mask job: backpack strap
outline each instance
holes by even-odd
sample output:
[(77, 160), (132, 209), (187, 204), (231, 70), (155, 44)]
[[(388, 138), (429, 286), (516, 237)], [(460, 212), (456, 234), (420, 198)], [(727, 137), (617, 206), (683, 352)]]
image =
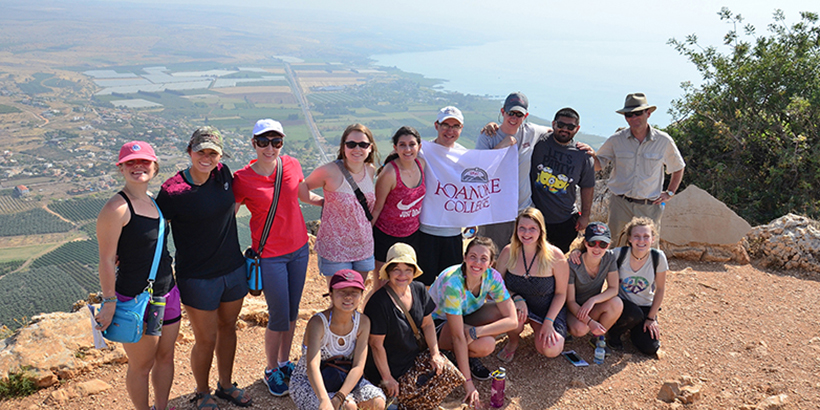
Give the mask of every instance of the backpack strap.
[[(660, 255), (660, 251), (654, 248), (651, 248), (650, 251), (652, 259), (653, 265), (653, 273), (657, 273), (657, 268), (659, 264)], [(619, 271), (628, 253), (628, 247), (621, 247), (621, 252), (618, 257), (616, 263)]]

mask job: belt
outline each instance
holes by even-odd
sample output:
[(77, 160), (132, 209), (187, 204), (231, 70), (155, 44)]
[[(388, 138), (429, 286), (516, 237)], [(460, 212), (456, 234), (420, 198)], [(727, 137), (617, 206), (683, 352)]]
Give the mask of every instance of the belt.
[(654, 200), (648, 199), (637, 199), (625, 196), (626, 195), (616, 195), (624, 199), (629, 202), (634, 203), (646, 205), (653, 204)]

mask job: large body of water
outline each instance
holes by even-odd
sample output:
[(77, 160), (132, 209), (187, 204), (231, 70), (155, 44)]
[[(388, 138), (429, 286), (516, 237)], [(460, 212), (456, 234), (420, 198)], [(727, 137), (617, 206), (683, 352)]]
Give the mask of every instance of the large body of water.
[(624, 117), (614, 112), (622, 107), (627, 94), (633, 92), (645, 92), (650, 103), (659, 107), (649, 120), (652, 125), (666, 126), (672, 121), (668, 112), (671, 101), (683, 95), (680, 85), (682, 81), (699, 82), (699, 75), (692, 65), (662, 40), (644, 42), (633, 40), (627, 44), (617, 41), (555, 41), (539, 40), (501, 41), (477, 46), (461, 47), (434, 51), (376, 55), (372, 57), (378, 65), (398, 68), (404, 71), (422, 74), (427, 77), (445, 80), (444, 90), (493, 97), (503, 100), (510, 92), (521, 91), (529, 97), (530, 113), (551, 120), (555, 112), (566, 106), (574, 108), (581, 114), (582, 132), (608, 137), (619, 127), (626, 125)]

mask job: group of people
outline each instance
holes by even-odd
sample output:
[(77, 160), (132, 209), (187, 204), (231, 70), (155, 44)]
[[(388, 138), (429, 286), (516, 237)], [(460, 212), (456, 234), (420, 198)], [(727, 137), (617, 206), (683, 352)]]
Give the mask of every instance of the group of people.
[[(144, 336), (136, 343), (123, 345), (129, 358), (126, 387), (136, 409), (167, 409), (174, 368), (174, 347), (184, 306), (196, 339), (189, 358), (197, 389), (191, 401), (196, 409), (217, 409), (217, 397), (246, 408), (253, 401), (233, 380), (232, 372), (237, 340), (235, 324), (248, 290), (245, 262), (238, 240), (235, 214), (243, 204), (249, 209), (252, 247), (260, 253), (263, 290), (270, 316), (265, 335), (265, 385), (275, 397), (289, 394), (299, 409), (383, 409), (396, 397), (403, 408), (445, 397), (421, 386), (464, 385), (466, 404), (478, 406), (480, 399), (473, 380), (488, 380), (490, 373), (479, 359), (493, 353), (497, 336), (506, 334), (509, 340), (497, 356), (504, 362), (512, 362), (525, 324), (532, 326), (537, 352), (551, 358), (561, 353), (566, 336), (606, 335), (609, 348), (622, 348), (621, 336), (629, 332), (633, 344), (643, 353), (654, 354), (659, 346), (658, 314), (663, 297), (667, 264), (664, 253), (653, 249), (664, 204), (680, 185), (684, 164), (670, 137), (646, 124), (653, 110), (643, 94), (629, 94), (621, 111), (630, 127), (616, 133), (597, 151), (573, 139), (579, 128), (579, 113), (568, 107), (557, 112), (551, 128), (526, 123), (528, 102), (522, 93), (512, 93), (501, 108), (501, 124), (488, 124), (478, 139), (477, 150), (518, 146), (518, 216), (514, 221), (482, 226), (465, 248), (461, 229), (424, 225), (420, 220), (425, 194), (426, 163), (419, 153), (422, 141), (415, 128), (403, 126), (392, 136), (393, 150), (380, 168), (373, 133), (361, 123), (348, 126), (341, 137), (336, 161), (320, 166), (305, 178), (298, 160), (280, 152), (287, 137), (281, 124), (268, 118), (256, 122), (250, 142), (257, 158), (233, 174), (221, 160), (225, 156), (222, 136), (214, 126), (195, 130), (186, 150), (192, 164), (164, 182), (154, 202), (147, 187), (160, 168), (152, 146), (139, 140), (124, 144), (116, 164), (126, 183), (102, 209), (97, 222), (103, 304), (96, 318), (100, 331), (109, 327), (117, 303), (132, 299), (147, 286), (155, 246), (166, 246), (165, 238), (158, 238), (161, 215), (170, 223), (176, 248), (175, 265), (164, 247), (152, 289), (167, 299), (161, 336)], [(299, 202), (323, 207), (315, 248), (320, 272), (326, 277), (331, 307), (313, 316), (306, 326), (301, 358), (292, 363), (290, 354), (309, 258), (308, 237)], [(589, 220), (595, 170), (612, 163), (610, 226)], [(448, 149), (457, 148), (465, 120), (460, 110), (449, 105), (438, 112), (434, 143)], [(215, 391), (209, 384), (209, 372), (215, 355), (218, 375)], [(611, 232), (621, 233), (622, 248), (610, 249)], [(662, 191), (664, 167), (672, 176), (666, 191)], [(575, 208), (576, 185), (581, 191), (581, 211)], [(154, 389), (153, 406), (149, 406), (149, 383)], [(372, 285), (367, 295), (365, 283), (372, 271)], [(323, 197), (312, 191), (322, 187)]]

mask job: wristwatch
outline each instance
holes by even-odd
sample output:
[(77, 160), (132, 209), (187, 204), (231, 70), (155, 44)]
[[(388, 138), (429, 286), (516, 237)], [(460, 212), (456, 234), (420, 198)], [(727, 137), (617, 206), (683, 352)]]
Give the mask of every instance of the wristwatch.
[(674, 196), (675, 194), (675, 192), (671, 190), (667, 190), (666, 192), (667, 194), (670, 198)]

